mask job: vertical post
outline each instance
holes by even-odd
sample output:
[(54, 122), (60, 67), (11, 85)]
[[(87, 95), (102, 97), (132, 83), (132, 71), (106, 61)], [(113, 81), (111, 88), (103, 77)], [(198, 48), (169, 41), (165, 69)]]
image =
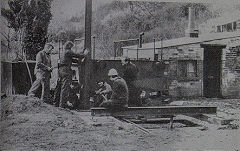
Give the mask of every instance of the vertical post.
[(59, 52), (58, 57), (59, 57), (58, 60), (57, 66), (59, 70), (60, 61), (60, 57), (62, 56), (60, 56), (61, 48), (61, 41), (59, 37), (58, 38), (58, 43), (59, 43), (58, 47), (59, 45), (58, 54)]
[(154, 40), (154, 53), (153, 57), (154, 61), (156, 61), (155, 56), (155, 37)]
[(161, 38), (161, 62), (163, 59), (163, 38)]
[(139, 34), (138, 44), (137, 48), (137, 61), (138, 59), (139, 52), (138, 51), (139, 51), (138, 48), (142, 48), (142, 43), (143, 41), (142, 37), (143, 39), (144, 32), (143, 32)]
[(92, 58), (94, 61), (95, 57), (95, 38), (97, 37), (93, 36), (93, 56)]
[(61, 43), (60, 39), (61, 38), (58, 39), (59, 45), (59, 53), (58, 51), (59, 55), (59, 60), (60, 58), (60, 49), (61, 51), (60, 45), (61, 47), (60, 41)]
[(86, 0), (85, 3), (86, 1), (85, 8), (85, 36), (84, 47), (87, 49), (91, 49), (91, 28), (92, 12), (92, 0)]
[(170, 129), (173, 129), (173, 123), (174, 121), (173, 120), (174, 116), (171, 116), (170, 119)]
[(89, 52), (87, 56), (85, 58), (84, 74), (83, 91), (83, 101), (84, 109), (89, 109), (90, 105), (89, 98), (90, 100), (90, 88), (91, 82), (90, 84), (91, 68), (91, 33), (91, 29), (92, 11), (92, 0), (86, 0), (85, 3), (85, 35), (84, 48), (88, 50)]
[(139, 40), (141, 39), (136, 39), (138, 40), (137, 49), (137, 61), (139, 57), (139, 49), (138, 51), (139, 47)]
[(117, 45), (116, 47), (117, 43), (118, 42), (114, 41), (114, 61), (116, 57), (116, 53)]

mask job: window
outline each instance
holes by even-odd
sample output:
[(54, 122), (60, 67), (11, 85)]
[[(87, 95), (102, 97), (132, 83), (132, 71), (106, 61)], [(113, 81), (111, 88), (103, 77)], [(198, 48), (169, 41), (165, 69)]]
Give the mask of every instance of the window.
[(193, 78), (197, 77), (197, 61), (191, 60), (180, 60), (182, 61), (178, 61), (178, 77), (189, 78)]
[(233, 31), (236, 31), (237, 29), (237, 23), (235, 22), (233, 22)]
[(232, 25), (232, 23), (229, 23), (225, 26), (227, 26), (227, 31), (229, 32), (230, 31), (231, 32), (233, 30)]
[(217, 32), (223, 32), (221, 30), (221, 26), (217, 26)]
[(227, 30), (227, 25), (222, 25), (222, 32), (228, 31)]

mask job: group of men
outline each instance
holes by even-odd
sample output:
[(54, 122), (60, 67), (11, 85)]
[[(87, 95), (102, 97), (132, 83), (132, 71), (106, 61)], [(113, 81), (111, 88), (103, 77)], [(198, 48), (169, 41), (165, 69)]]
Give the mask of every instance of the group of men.
[(54, 48), (53, 44), (47, 43), (42, 51), (38, 52), (37, 56), (36, 57), (36, 63), (35, 67), (34, 72), (36, 79), (32, 85), (28, 93), (29, 96), (36, 96), (36, 94), (40, 87), (42, 87), (41, 100), (42, 100), (47, 103), (54, 104), (59, 107), (66, 108), (70, 105), (71, 106), (72, 105), (68, 102), (70, 97), (70, 91), (71, 87), (70, 86), (72, 82), (73, 71), (71, 68), (72, 62), (72, 58), (75, 57), (84, 57), (88, 54), (89, 50), (84, 50), (83, 52), (79, 53), (73, 52), (72, 48), (74, 46), (73, 42), (69, 41), (65, 43), (64, 48), (64, 52), (61, 56), (60, 58), (60, 62), (58, 65), (58, 78), (59, 76), (58, 85), (59, 89), (56, 89), (54, 93), (54, 98), (51, 102), (50, 97), (50, 83), (51, 73), (53, 69), (51, 65), (51, 58), (50, 54)]
[[(137, 80), (138, 73), (139, 71), (136, 65), (131, 62), (129, 58), (123, 58), (121, 61), (123, 68), (123, 77), (120, 77), (116, 69), (113, 69), (115, 68), (109, 70), (108, 75), (109, 78), (112, 83), (112, 89), (111, 86), (106, 82), (99, 82), (100, 89), (96, 92), (96, 94), (100, 94), (100, 97), (102, 97), (104, 101), (100, 104), (98, 100), (95, 105), (97, 106), (101, 106), (115, 109), (123, 107), (132, 106), (137, 106), (141, 105), (138, 100), (139, 92), (134, 82)], [(111, 96), (109, 99), (109, 94), (111, 94)]]
[[(50, 103), (63, 108), (68, 108), (73, 105), (69, 101), (71, 93), (70, 92), (72, 80), (73, 73), (71, 68), (72, 62), (73, 57), (77, 57), (79, 58), (84, 57), (90, 52), (87, 50), (82, 51), (84, 52), (78, 53), (72, 51), (74, 45), (71, 41), (67, 41), (64, 46), (64, 51), (63, 55), (61, 55), (59, 64), (58, 65), (58, 77), (59, 77), (57, 86), (54, 93), (54, 101), (50, 101), (50, 83), (51, 73), (53, 69), (51, 65), (51, 59), (50, 54), (54, 48), (53, 44), (47, 43), (42, 51), (38, 52), (36, 59), (36, 63), (34, 72), (36, 76), (36, 79), (32, 85), (28, 93), (29, 96), (35, 96), (39, 88), (42, 87), (41, 99), (46, 103)], [(129, 58), (125, 58), (121, 61), (124, 68), (123, 78), (119, 76), (119, 75), (116, 69), (110, 69), (108, 73), (109, 80), (112, 82), (112, 86), (111, 86), (105, 82), (100, 82), (99, 85), (106, 87), (108, 89), (96, 91), (96, 94), (100, 94), (104, 97), (104, 101), (99, 104), (99, 106), (110, 108), (119, 109), (127, 107), (129, 104), (133, 105), (136, 100), (136, 89), (133, 82), (137, 79), (138, 69), (135, 64), (132, 63)], [(103, 95), (108, 93), (109, 96)]]

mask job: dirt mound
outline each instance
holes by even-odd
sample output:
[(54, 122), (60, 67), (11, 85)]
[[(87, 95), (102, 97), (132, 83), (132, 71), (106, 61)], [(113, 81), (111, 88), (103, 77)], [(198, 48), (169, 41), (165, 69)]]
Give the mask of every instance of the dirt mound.
[(2, 100), (1, 105), (2, 108), (1, 113), (1, 120), (7, 119), (5, 118), (12, 115), (15, 115), (21, 113), (28, 112), (30, 113), (37, 112), (43, 109), (44, 108), (46, 108), (46, 105), (45, 107), (38, 98), (33, 98), (25, 96), (12, 96)]
[[(236, 150), (240, 148), (238, 141), (240, 139), (238, 134), (240, 129), (231, 129), (223, 127), (222, 129), (209, 128), (203, 131), (196, 127), (185, 127), (175, 128), (171, 130), (163, 127), (158, 128), (148, 129), (150, 133), (145, 133), (128, 123), (122, 122), (112, 117), (92, 117), (89, 112), (82, 112), (72, 111), (55, 107), (42, 102), (42, 101), (37, 98), (33, 98), (21, 95), (4, 98), (1, 102), (0, 139), (0, 150), (18, 150), (22, 151), (29, 150), (90, 150), (96, 150), (100, 151), (111, 150), (137, 150), (141, 151), (150, 150), (174, 151), (179, 150)], [(207, 101), (206, 104), (218, 104), (219, 101), (224, 107), (219, 109), (235, 115), (239, 115), (239, 109), (235, 109), (235, 106), (231, 107), (231, 103), (238, 104), (237, 101), (230, 100), (226, 102), (222, 100), (218, 101), (211, 102)], [(200, 102), (195, 100), (195, 102), (189, 102), (203, 105), (205, 101)], [(215, 140), (213, 142), (208, 140)]]
[[(103, 118), (97, 121), (98, 124), (89, 124), (86, 120), (88, 121), (92, 119), (89, 112), (82, 112), (72, 111), (55, 107), (47, 104), (38, 99), (21, 95), (7, 97), (1, 101), (2, 111), (1, 109), (0, 131), (1, 135), (0, 140), (0, 150), (76, 150), (115, 150), (120, 147), (124, 150), (128, 150), (130, 144), (130, 148), (134, 148), (134, 146), (138, 146), (137, 136), (141, 136), (143, 132), (139, 132), (133, 129), (119, 129), (119, 123), (113, 118)], [(128, 145), (122, 146), (122, 142)], [(128, 138), (135, 138), (130, 141)], [(144, 144), (141, 144), (144, 149)]]
[(59, 148), (59, 144), (66, 142), (66, 137), (73, 131), (80, 133), (81, 131), (85, 131), (84, 124), (82, 119), (77, 117), (72, 113), (68, 110), (57, 108), (42, 102), (42, 101), (37, 98), (33, 98), (19, 95), (20, 96), (12, 96), (2, 100), (1, 103), (2, 110), (1, 111), (1, 121), (0, 125), (1, 129), (1, 138), (0, 149), (11, 150), (20, 149), (18, 150), (40, 149), (52, 150), (50, 149), (56, 150)]

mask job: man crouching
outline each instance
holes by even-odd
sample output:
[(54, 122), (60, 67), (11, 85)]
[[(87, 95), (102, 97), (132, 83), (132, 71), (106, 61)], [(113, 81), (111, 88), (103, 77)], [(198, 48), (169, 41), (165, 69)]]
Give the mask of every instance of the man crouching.
[(112, 88), (112, 94), (109, 100), (105, 99), (100, 105), (102, 107), (104, 107), (115, 110), (120, 110), (125, 108), (128, 107), (128, 88), (126, 83), (124, 79), (119, 76), (118, 75), (118, 71), (117, 73), (116, 69), (110, 69), (108, 75), (108, 76), (113, 83)]

